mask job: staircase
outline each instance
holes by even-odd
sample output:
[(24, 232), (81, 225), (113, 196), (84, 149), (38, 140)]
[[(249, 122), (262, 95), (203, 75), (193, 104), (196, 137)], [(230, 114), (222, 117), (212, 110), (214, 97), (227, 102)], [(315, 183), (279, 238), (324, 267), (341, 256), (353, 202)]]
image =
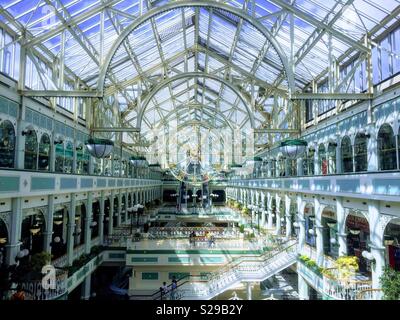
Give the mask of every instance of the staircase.
[(180, 280), (178, 284), (178, 298), (184, 300), (209, 300), (227, 290), (233, 286), (243, 282), (261, 282), (287, 268), (296, 262), (297, 257), (295, 240), (289, 240), (281, 245), (277, 248), (255, 257), (242, 257), (233, 261), (217, 272), (212, 274), (206, 278), (201, 278), (198, 276), (191, 276)]

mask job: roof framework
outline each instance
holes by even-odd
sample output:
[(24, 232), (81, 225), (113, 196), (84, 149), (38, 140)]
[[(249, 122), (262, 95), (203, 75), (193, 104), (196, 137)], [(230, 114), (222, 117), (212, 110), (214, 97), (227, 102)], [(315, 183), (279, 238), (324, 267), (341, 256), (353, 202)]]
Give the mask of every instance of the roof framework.
[[(151, 129), (172, 121), (184, 122), (197, 121), (214, 127), (235, 126), (250, 126), (258, 131), (281, 132), (285, 135), (299, 128), (298, 109), (303, 99), (328, 99), (342, 101), (372, 98), (372, 84), (365, 93), (347, 91), (346, 82), (350, 80), (351, 74), (345, 79), (339, 80), (338, 71), (340, 65), (350, 60), (369, 61), (375, 38), (399, 22), (400, 0), (251, 0), (223, 1), (207, 0), (195, 1), (142, 0), (138, 1), (118, 0), (37, 0), (33, 1), (13, 0), (0, 0), (0, 22), (22, 45), (22, 51), (33, 60), (37, 59), (59, 69), (54, 78), (44, 90), (29, 90), (20, 84), (19, 88), (22, 94), (28, 96), (62, 97), (92, 99), (94, 106), (106, 108), (110, 96), (119, 111), (120, 120), (113, 124), (116, 131), (136, 131), (140, 130), (143, 136)], [(328, 91), (317, 93), (315, 83), (327, 79)], [(92, 129), (97, 126), (93, 119), (87, 119)], [(46, 73), (36, 64), (38, 74)], [(24, 83), (23, 73), (19, 81)]]

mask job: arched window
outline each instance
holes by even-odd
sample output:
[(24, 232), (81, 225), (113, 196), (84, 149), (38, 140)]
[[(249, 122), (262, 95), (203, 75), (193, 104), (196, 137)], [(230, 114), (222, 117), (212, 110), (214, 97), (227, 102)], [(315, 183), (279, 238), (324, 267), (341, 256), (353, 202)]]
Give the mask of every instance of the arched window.
[(337, 144), (335, 143), (329, 143), (328, 148), (327, 156), (328, 160), (328, 173), (331, 174), (335, 174), (336, 172), (336, 150)]
[(64, 151), (65, 153), (64, 147), (64, 143), (58, 143), (60, 144), (56, 144), (55, 151), (55, 171), (58, 172), (63, 172), (64, 170)]
[(350, 137), (346, 136), (342, 139), (341, 146), (342, 167), (342, 172), (345, 173), (349, 172), (353, 172), (353, 154), (351, 142)]
[(71, 142), (67, 142), (65, 150), (64, 170), (64, 173), (72, 173), (73, 165), (73, 160), (74, 154), (73, 145)]
[(33, 170), (37, 170), (38, 148), (37, 133), (33, 130), (29, 130), (28, 129), (29, 133), (25, 135), (25, 149), (24, 164), (24, 168), (26, 169)]
[(367, 151), (367, 136), (364, 134), (357, 134), (356, 139), (355, 137), (354, 151), (355, 171), (358, 172), (363, 171), (367, 171), (368, 166)]
[(279, 176), (286, 176), (285, 167), (285, 159), (282, 157), (280, 157), (278, 161), (278, 166)]
[(14, 168), (15, 148), (15, 132), (14, 127), (10, 121), (5, 121), (0, 124), (0, 167), (5, 168)]
[(314, 165), (315, 150), (315, 148), (314, 150), (313, 148), (309, 150), (308, 155), (307, 161), (308, 169), (308, 175), (313, 175), (315, 174), (314, 170), (315, 166)]
[(395, 138), (392, 127), (387, 124), (383, 124), (379, 130), (378, 135), (377, 141), (378, 147), (378, 152), (379, 170), (393, 170), (397, 168), (396, 149), (396, 145)]
[(89, 172), (89, 164), (90, 156), (86, 150), (85, 147), (81, 145), (82, 146), (77, 147), (77, 156), (76, 154), (77, 160), (76, 173), (79, 174), (88, 174)]
[(38, 169), (41, 170), (47, 171), (49, 170), (50, 158), (50, 153), (51, 145), (49, 136), (47, 134), (43, 134), (40, 141), (39, 148), (39, 154)]
[(326, 150), (324, 145), (322, 144), (320, 144), (318, 150), (318, 157), (320, 174), (326, 175), (328, 173), (328, 169), (326, 155)]

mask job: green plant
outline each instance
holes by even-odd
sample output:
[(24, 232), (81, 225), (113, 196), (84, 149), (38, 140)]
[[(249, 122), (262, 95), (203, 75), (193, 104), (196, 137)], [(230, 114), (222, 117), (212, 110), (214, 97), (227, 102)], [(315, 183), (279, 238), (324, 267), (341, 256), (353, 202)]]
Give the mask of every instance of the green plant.
[(51, 260), (51, 254), (47, 252), (41, 252), (35, 254), (31, 257), (30, 266), (31, 270), (35, 272), (41, 272), (43, 266), (50, 264)]
[(381, 286), (385, 300), (400, 300), (400, 272), (393, 269), (389, 267), (386, 267), (380, 279)]
[(359, 269), (358, 261), (359, 261), (358, 257), (354, 256), (340, 256), (335, 262), (335, 267), (337, 268), (338, 272), (338, 279), (342, 281), (348, 281)]
[(244, 233), (244, 229), (245, 229), (244, 225), (240, 225), (239, 228), (240, 233)]
[(245, 206), (242, 210), (242, 214), (247, 215), (249, 214), (250, 210), (246, 207)]

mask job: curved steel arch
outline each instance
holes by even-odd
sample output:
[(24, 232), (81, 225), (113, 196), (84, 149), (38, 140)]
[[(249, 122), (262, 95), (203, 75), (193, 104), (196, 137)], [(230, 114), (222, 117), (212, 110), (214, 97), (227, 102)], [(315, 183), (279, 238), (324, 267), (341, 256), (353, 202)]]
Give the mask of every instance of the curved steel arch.
[[(208, 110), (212, 111), (219, 115), (222, 119), (229, 127), (232, 130), (234, 130), (231, 123), (230, 122), (223, 113), (209, 106), (202, 104), (200, 104), (199, 107), (204, 108)], [(178, 110), (174, 109), (173, 109), (165, 116), (163, 120), (167, 120)], [(188, 106), (184, 105), (180, 108), (183, 109), (188, 108)], [(160, 121), (159, 125), (156, 127), (158, 127), (162, 125), (162, 121)]]
[(186, 1), (174, 1), (160, 7), (153, 8), (148, 11), (137, 19), (126, 28), (122, 32), (112, 46), (106, 56), (99, 75), (98, 84), (98, 91), (104, 96), (104, 89), (106, 74), (108, 69), (115, 54), (125, 40), (135, 29), (148, 20), (164, 12), (170, 11), (174, 9), (189, 7), (208, 7), (223, 10), (231, 13), (250, 23), (260, 32), (265, 36), (277, 53), (285, 70), (289, 88), (289, 98), (292, 92), (293, 94), (295, 89), (294, 74), (289, 65), (288, 59), (280, 45), (271, 33), (261, 22), (250, 16), (242, 10), (225, 4), (208, 0), (190, 1), (184, 0)]
[(250, 109), (245, 97), (243, 95), (234, 85), (226, 80), (219, 77), (215, 75), (208, 74), (200, 72), (188, 72), (186, 73), (178, 74), (159, 83), (157, 85), (146, 97), (143, 101), (140, 109), (137, 116), (137, 121), (136, 128), (139, 129), (141, 128), (141, 124), (144, 113), (149, 103), (154, 96), (162, 89), (170, 83), (177, 80), (185, 78), (209, 78), (224, 84), (237, 94), (237, 95), (244, 105), (248, 113), (251, 126), (254, 130), (255, 126), (254, 117), (252, 110)]

